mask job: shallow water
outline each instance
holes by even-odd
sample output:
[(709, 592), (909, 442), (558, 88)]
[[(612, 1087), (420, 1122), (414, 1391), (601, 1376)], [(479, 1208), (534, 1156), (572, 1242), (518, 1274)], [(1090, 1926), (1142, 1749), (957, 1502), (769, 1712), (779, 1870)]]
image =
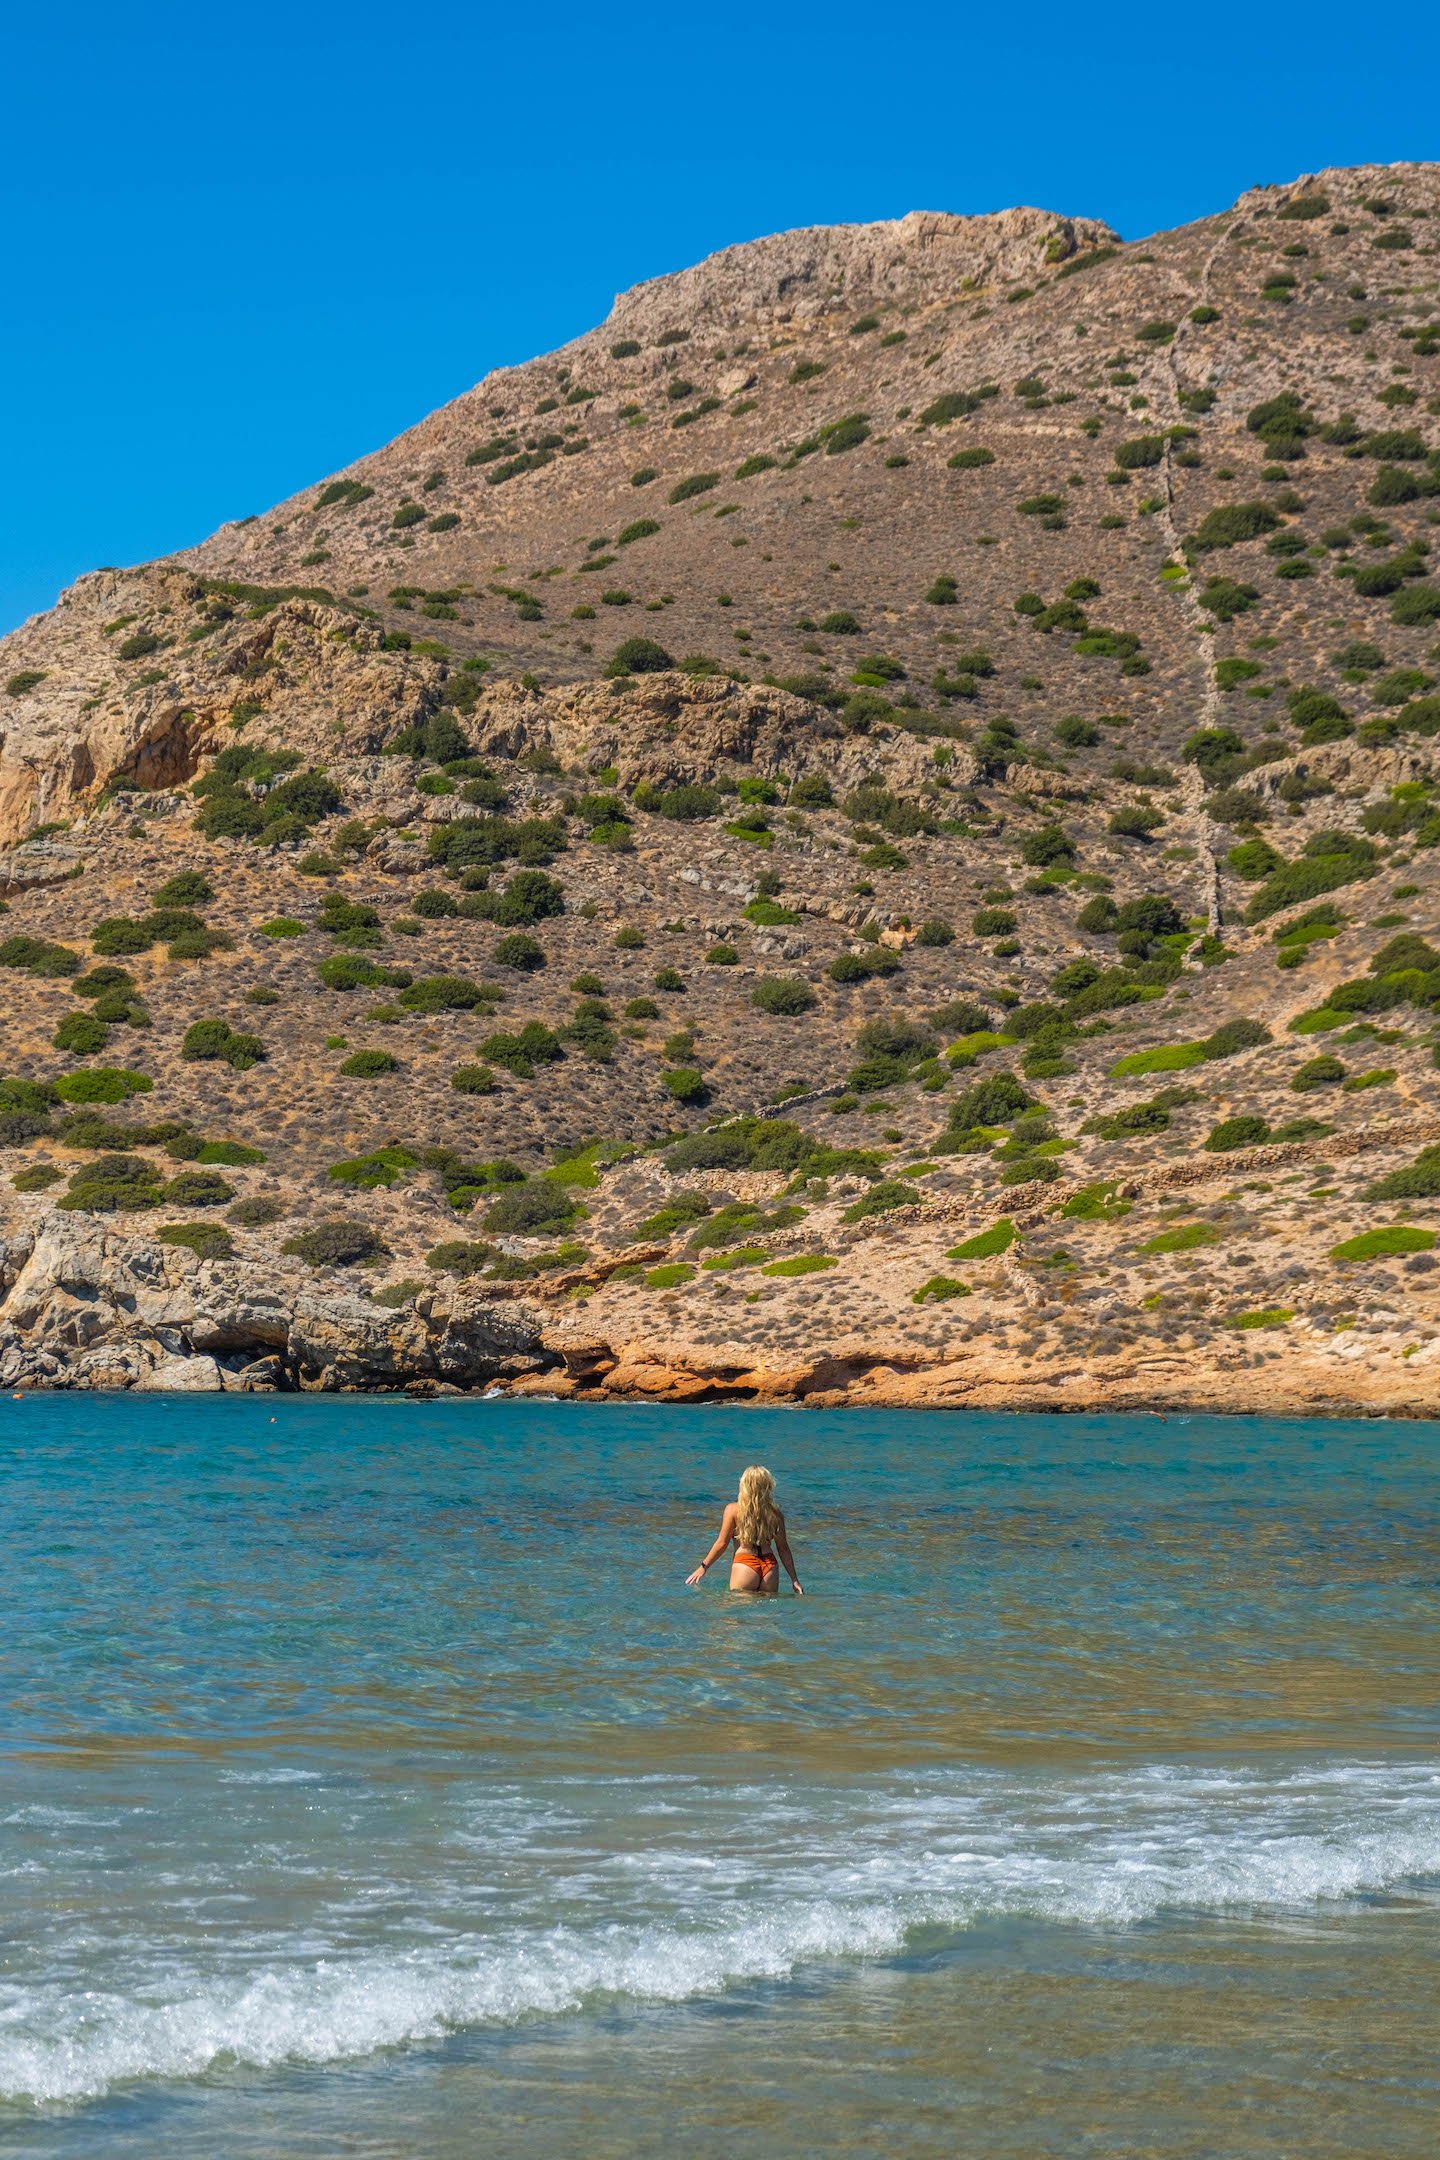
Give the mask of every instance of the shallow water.
[[(1431, 2154), (1440, 2129), (1437, 1727), (1440, 1427), (1416, 1424), (844, 1414), (359, 1399), (58, 1397), (0, 1404), (0, 1911), (0, 2149), (27, 2154), (415, 2155), (668, 2153), (685, 2133), (728, 2134), (768, 2153)], [(681, 1589), (745, 1460), (777, 1470), (808, 1598), (755, 1602)]]

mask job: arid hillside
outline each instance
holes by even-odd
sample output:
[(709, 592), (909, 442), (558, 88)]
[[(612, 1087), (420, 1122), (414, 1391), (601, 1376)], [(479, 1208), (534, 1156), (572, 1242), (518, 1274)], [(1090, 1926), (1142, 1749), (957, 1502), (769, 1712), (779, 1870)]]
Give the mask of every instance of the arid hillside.
[(858, 1402), (1183, 1403), (1440, 1411), (1440, 1030), (1440, 167), (1399, 166), (1311, 174), (1192, 226), (1127, 246), (1099, 223), (1026, 209), (776, 235), (623, 294), (605, 325), (555, 354), (494, 375), (369, 458), (179, 558), (86, 576), (0, 655), (0, 976), (9, 998), (0, 1094), (0, 1374), (10, 1385), (480, 1387)]

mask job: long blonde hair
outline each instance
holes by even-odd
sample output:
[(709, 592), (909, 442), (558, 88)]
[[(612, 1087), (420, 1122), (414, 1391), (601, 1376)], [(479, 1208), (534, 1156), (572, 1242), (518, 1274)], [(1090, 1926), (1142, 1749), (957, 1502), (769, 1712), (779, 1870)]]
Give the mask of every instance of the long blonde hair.
[(774, 1478), (769, 1469), (758, 1464), (744, 1469), (739, 1482), (737, 1501), (736, 1536), (742, 1547), (761, 1552), (779, 1536), (782, 1519), (774, 1495)]

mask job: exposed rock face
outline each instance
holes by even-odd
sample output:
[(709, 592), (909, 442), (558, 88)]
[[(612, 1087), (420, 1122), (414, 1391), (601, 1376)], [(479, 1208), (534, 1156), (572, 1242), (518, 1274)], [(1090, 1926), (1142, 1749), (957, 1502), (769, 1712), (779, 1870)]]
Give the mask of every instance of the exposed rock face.
[[(258, 683), (268, 713), (299, 747), (330, 748), (335, 714), (342, 709), (347, 748), (370, 751), (435, 705), (440, 672), (432, 661), (407, 657), (403, 666), (381, 654), (382, 632), (354, 615), (311, 600), (287, 600), (252, 621), (241, 606), (218, 594), (207, 604), (214, 628), (203, 644), (164, 642), (147, 670), (141, 660), (120, 669), (129, 682), (116, 683), (118, 646), (130, 621), (163, 625), (178, 609), (189, 611), (202, 593), (193, 572), (161, 565), (92, 574), (67, 591), (52, 616), (37, 618), (5, 640), (8, 667), (24, 668), (36, 656), (46, 663), (40, 683), (7, 703), (0, 743), (0, 843), (16, 840), (36, 825), (72, 819), (118, 787), (142, 794), (171, 789), (191, 779), (203, 760), (234, 739), (227, 722)], [(45, 859), (29, 848), (12, 852), (0, 870), (10, 885), (54, 881), (27, 873)]]
[(975, 217), (917, 210), (897, 220), (867, 225), (811, 228), (772, 235), (718, 252), (695, 267), (639, 285), (618, 297), (602, 334), (650, 341), (677, 327), (729, 330), (801, 323), (820, 318), (841, 303), (858, 315), (864, 308), (902, 296), (907, 302), (950, 297), (956, 290), (1019, 282), (1048, 261), (1064, 261), (1079, 250), (1117, 242), (1115, 233), (1097, 220), (1060, 217), (1042, 210), (1020, 207), (996, 214)]
[(0, 1288), (8, 1288), (0, 1379), (8, 1385), (32, 1383), (209, 1390), (282, 1384), (309, 1390), (370, 1389), (437, 1381), (468, 1388), (538, 1365), (538, 1330), (524, 1306), (513, 1302), (497, 1308), (480, 1296), (431, 1297), (394, 1312), (344, 1289), (320, 1290), (300, 1271), (284, 1273), (197, 1259), (189, 1252), (113, 1231), (80, 1214), (50, 1214), (33, 1239), (17, 1238), (0, 1249)]

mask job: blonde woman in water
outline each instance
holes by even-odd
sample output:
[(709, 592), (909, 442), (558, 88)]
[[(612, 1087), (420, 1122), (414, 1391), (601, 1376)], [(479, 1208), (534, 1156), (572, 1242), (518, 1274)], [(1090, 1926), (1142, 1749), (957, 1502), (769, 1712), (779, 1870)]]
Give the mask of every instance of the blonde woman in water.
[(729, 1587), (733, 1592), (778, 1595), (780, 1563), (784, 1565), (797, 1595), (803, 1595), (787, 1538), (783, 1515), (774, 1498), (774, 1478), (767, 1468), (757, 1465), (746, 1468), (740, 1479), (737, 1498), (725, 1506), (719, 1533), (707, 1557), (686, 1580), (688, 1588), (697, 1585), (734, 1540)]

